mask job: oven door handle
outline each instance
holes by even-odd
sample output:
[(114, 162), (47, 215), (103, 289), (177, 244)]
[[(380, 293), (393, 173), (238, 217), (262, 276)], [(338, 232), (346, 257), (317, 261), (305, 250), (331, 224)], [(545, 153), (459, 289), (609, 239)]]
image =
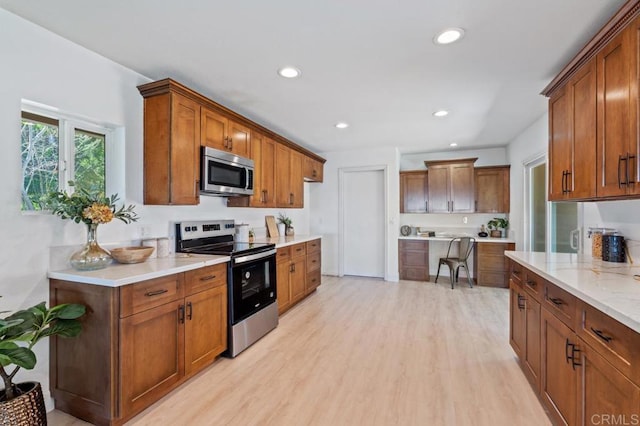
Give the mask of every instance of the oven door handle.
[(257, 260), (271, 256), (275, 256), (277, 250), (273, 249), (267, 251), (249, 255), (237, 257), (233, 259), (233, 264), (236, 265), (252, 261)]

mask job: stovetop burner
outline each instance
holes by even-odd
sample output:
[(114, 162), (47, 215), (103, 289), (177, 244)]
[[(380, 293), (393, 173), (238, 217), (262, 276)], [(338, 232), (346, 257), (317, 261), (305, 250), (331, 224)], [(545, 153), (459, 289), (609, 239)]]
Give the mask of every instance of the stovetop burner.
[(219, 220), (217, 221), (193, 221), (176, 223), (176, 252), (182, 252), (200, 254), (239, 256), (271, 250), (275, 248), (275, 244), (263, 243), (259, 243), (239, 242), (233, 241), (235, 230), (235, 225), (233, 220)]

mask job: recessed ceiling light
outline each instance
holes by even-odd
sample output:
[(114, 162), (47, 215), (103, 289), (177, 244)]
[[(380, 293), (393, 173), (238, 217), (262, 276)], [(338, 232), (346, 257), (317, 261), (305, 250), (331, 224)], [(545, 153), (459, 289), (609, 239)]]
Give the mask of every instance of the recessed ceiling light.
[(450, 113), (446, 110), (439, 110), (437, 111), (436, 111), (432, 114), (436, 117), (444, 117), (448, 115)]
[(456, 147), (459, 145), (456, 143), (450, 143), (450, 147)]
[(433, 40), (435, 44), (443, 45), (452, 43), (461, 39), (464, 35), (464, 30), (460, 28), (447, 28), (436, 35)]
[(335, 127), (339, 129), (344, 129), (350, 126), (349, 125), (349, 124), (344, 122), (340, 122), (336, 124), (335, 123)]
[(278, 73), (279, 75), (285, 78), (295, 78), (300, 76), (302, 72), (298, 69), (294, 67), (284, 67), (280, 69), (279, 68)]

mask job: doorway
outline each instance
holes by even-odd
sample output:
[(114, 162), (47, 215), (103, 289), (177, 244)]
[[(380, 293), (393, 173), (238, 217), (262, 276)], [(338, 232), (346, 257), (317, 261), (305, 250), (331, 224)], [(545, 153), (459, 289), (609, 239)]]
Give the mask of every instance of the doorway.
[(386, 196), (386, 166), (339, 169), (340, 213), (340, 230), (339, 239), (340, 243), (339, 266), (340, 276), (346, 275), (385, 278), (386, 274), (386, 210), (387, 203)]

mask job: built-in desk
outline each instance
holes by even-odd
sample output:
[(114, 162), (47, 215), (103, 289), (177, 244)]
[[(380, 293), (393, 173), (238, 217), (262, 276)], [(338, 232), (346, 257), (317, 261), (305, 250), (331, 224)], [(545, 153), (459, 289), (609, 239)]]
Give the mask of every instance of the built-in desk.
[[(399, 237), (399, 271), (400, 279), (419, 281), (430, 281), (430, 276), (435, 274), (440, 257), (446, 256), (448, 245), (452, 238), (459, 236), (471, 236), (470, 234), (438, 234), (434, 237), (410, 236)], [(476, 241), (469, 267), (473, 270), (472, 277), (477, 285), (508, 288), (508, 263), (504, 255), (504, 250), (515, 250), (515, 241), (508, 238), (474, 237)], [(430, 265), (434, 265), (434, 270), (430, 272)], [(445, 276), (449, 275), (447, 270)]]

